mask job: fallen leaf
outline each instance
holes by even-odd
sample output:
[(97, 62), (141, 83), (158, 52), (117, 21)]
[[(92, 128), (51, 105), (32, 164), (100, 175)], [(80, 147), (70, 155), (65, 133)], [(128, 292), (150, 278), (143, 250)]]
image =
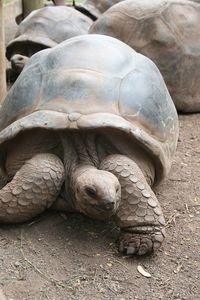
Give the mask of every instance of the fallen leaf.
[(109, 267), (112, 267), (112, 263), (107, 263), (108, 268)]
[(151, 274), (144, 270), (144, 268), (142, 266), (138, 265), (137, 268), (138, 272), (144, 276), (145, 277), (150, 278), (151, 276)]

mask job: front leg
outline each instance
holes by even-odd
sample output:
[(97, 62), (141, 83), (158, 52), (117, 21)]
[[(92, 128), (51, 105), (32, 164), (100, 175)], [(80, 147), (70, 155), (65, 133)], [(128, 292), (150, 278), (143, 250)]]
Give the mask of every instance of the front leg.
[(165, 231), (164, 227), (165, 223), (161, 207), (155, 195), (148, 184), (142, 172), (136, 163), (127, 157), (125, 156), (116, 154), (108, 156), (101, 164), (100, 168), (112, 172), (117, 177), (121, 185), (121, 189), (122, 193), (120, 206), (115, 216), (115, 221), (121, 230), (121, 235), (119, 241), (119, 251), (130, 255), (134, 254), (141, 255), (151, 252), (160, 248), (165, 236)]
[(24, 163), (24, 164), (16, 173), (12, 180), (5, 185), (0, 190), (0, 223), (14, 223), (23, 222), (28, 220), (41, 213), (52, 205), (56, 199), (60, 191), (63, 182), (65, 178), (63, 162), (58, 157), (53, 154), (47, 153), (42, 153), (36, 155), (32, 158)]

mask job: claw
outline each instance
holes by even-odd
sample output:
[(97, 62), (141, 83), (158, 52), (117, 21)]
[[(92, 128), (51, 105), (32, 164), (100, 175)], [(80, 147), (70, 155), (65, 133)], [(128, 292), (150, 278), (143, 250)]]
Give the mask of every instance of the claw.
[(155, 234), (151, 234), (147, 235), (141, 234), (130, 233), (125, 233), (124, 232), (120, 238), (119, 245), (119, 250), (121, 253), (125, 253), (127, 255), (140, 255), (138, 256), (144, 255), (148, 253), (151, 253), (159, 249), (161, 245), (161, 242), (158, 242), (155, 238)]

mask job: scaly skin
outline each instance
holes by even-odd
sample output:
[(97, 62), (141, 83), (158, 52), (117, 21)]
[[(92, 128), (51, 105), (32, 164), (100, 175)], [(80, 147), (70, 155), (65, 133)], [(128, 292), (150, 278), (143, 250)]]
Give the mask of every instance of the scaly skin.
[(165, 230), (164, 228), (165, 222), (160, 205), (155, 195), (148, 184), (142, 172), (135, 162), (123, 155), (110, 155), (102, 162), (100, 168), (112, 172), (118, 179), (121, 185), (121, 193), (122, 193), (120, 205), (115, 217), (115, 221), (121, 230), (121, 235), (119, 241), (119, 251), (130, 255), (134, 254), (141, 255), (151, 252), (160, 248), (165, 236)]
[(64, 178), (64, 167), (60, 159), (53, 154), (46, 153), (36, 155), (25, 163), (16, 173), (12, 180), (3, 187), (0, 191), (0, 223), (14, 223), (26, 221), (43, 212), (47, 208), (49, 208), (56, 199), (60, 191)]

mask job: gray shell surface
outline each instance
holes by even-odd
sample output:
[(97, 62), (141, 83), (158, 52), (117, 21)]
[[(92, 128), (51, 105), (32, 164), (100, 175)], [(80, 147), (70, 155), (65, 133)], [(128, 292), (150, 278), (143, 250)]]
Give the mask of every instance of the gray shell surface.
[(53, 48), (41, 51), (32, 57), (9, 92), (0, 111), (0, 149), (1, 144), (17, 135), (21, 131), (37, 127), (56, 130), (61, 129), (77, 129), (114, 128), (122, 131), (133, 140), (133, 152), (135, 140), (150, 154), (155, 162), (157, 181), (161, 180), (169, 170), (176, 147), (178, 135), (178, 122), (176, 110), (160, 72), (152, 61), (144, 56), (137, 53), (124, 43), (116, 39), (101, 35), (85, 35), (70, 39)]
[(104, 13), (90, 28), (90, 33), (95, 34), (103, 34), (114, 37), (124, 42), (138, 52), (150, 58), (158, 67), (165, 81), (177, 109), (183, 112), (200, 112), (200, 87), (199, 83), (200, 71), (200, 4), (191, 1), (183, 0), (125, 0), (113, 6)]

